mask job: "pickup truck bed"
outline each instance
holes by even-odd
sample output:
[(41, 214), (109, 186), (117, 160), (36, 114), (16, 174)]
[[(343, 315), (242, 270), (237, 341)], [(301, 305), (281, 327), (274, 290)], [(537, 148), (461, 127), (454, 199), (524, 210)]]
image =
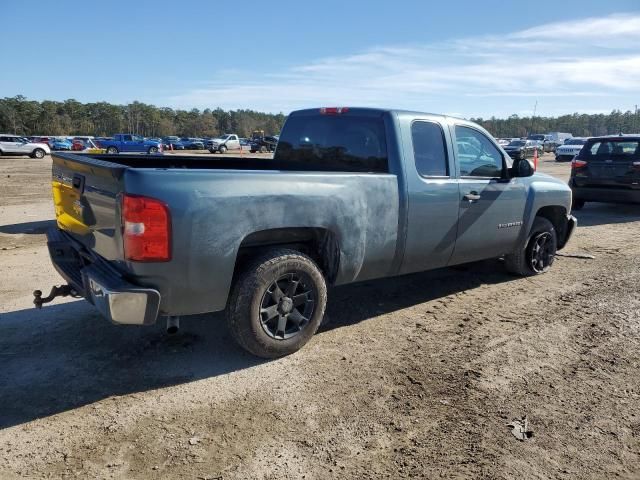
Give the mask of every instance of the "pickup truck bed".
[[(313, 166), (307, 167), (316, 171), (287, 171), (285, 163), (261, 159), (227, 158), (220, 160), (204, 160), (200, 157), (154, 157), (95, 155), (59, 154), (54, 157), (54, 177), (71, 179), (71, 186), (54, 185), (59, 227), (88, 252), (105, 260), (125, 278), (133, 278), (139, 286), (152, 286), (161, 296), (160, 315), (186, 315), (222, 310), (226, 304), (240, 246), (250, 248), (252, 243), (277, 242), (277, 230), (299, 229), (300, 241), (310, 240), (340, 243), (342, 260), (333, 275), (336, 284), (385, 276), (391, 272), (396, 254), (399, 204), (398, 183), (395, 175), (375, 173), (320, 172)], [(171, 262), (159, 263), (125, 261), (118, 196), (124, 192), (154, 198), (171, 205), (172, 257)], [(72, 186), (74, 176), (84, 179), (77, 189)], [(256, 232), (269, 232), (275, 239), (261, 238)], [(335, 232), (335, 238), (329, 238), (327, 232)], [(170, 171), (171, 182), (164, 180)]]
[(259, 356), (274, 357), (290, 353), (301, 347), (317, 329), (324, 314), (328, 286), (409, 273), (502, 256), (509, 270), (520, 275), (542, 274), (552, 265), (555, 252), (566, 244), (575, 225), (568, 186), (554, 178), (535, 172), (527, 159), (512, 160), (487, 132), (471, 122), (433, 114), (373, 109), (328, 108), (292, 112), (284, 126), (273, 159), (165, 156), (53, 154), (52, 186), (58, 228), (49, 234), (49, 248), (53, 263), (69, 284), (68, 290), (85, 297), (115, 323), (150, 324), (161, 316), (170, 318), (226, 309), (229, 328), (240, 345)]

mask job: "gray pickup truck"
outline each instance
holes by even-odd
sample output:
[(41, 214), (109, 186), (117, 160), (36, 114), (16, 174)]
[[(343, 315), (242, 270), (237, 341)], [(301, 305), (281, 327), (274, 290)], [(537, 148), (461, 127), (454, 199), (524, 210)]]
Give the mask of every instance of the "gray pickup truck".
[(566, 184), (545, 174), (535, 173), (529, 160), (512, 160), (489, 134), (475, 123), (444, 116), (414, 112), (358, 108), (324, 108), (297, 111), (288, 116), (273, 159), (229, 157), (214, 160), (185, 156), (87, 155), (53, 152), (52, 184), (58, 226), (47, 233), (51, 261), (67, 283), (45, 297), (37, 290), (34, 302), (38, 307), (60, 295), (84, 296), (106, 317), (117, 324), (149, 325), (164, 316), (172, 330), (181, 316), (225, 310), (230, 332), (240, 345), (257, 356), (273, 358), (291, 353), (302, 347), (322, 324), (329, 286), (404, 274), (503, 256), (508, 270), (520, 275), (542, 274), (552, 265), (556, 251), (565, 246), (577, 222), (570, 214), (572, 193)]

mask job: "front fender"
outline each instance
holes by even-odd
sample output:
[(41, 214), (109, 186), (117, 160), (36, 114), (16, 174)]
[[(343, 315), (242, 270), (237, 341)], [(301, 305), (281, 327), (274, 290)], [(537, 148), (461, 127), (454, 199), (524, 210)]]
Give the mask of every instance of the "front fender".
[(527, 189), (527, 197), (523, 219), (523, 228), (520, 233), (519, 244), (521, 244), (528, 236), (536, 216), (544, 209), (562, 209), (563, 218), (566, 222), (566, 215), (570, 213), (572, 200), (570, 188), (566, 184), (559, 180), (546, 174), (537, 173), (530, 177)]

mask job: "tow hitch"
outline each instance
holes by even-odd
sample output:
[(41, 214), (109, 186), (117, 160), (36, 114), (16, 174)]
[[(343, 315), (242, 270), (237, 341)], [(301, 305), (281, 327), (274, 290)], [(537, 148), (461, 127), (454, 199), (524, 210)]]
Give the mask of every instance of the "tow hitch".
[(42, 291), (36, 290), (33, 292), (34, 298), (33, 302), (37, 309), (41, 309), (43, 304), (48, 303), (52, 301), (57, 297), (63, 297), (68, 296), (79, 297), (78, 292), (69, 285), (63, 285), (61, 286), (53, 286), (50, 293), (46, 298), (42, 298)]

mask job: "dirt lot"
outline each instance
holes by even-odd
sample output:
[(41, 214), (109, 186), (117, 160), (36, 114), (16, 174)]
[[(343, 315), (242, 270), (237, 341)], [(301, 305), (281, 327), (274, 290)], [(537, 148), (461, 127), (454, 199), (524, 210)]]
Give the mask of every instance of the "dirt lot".
[[(147, 328), (113, 326), (101, 319), (85, 301), (60, 301), (38, 312), (31, 308), (31, 290), (61, 283), (48, 260), (42, 232), (52, 223), (49, 180), (50, 160), (0, 158), (0, 472), (0, 479), (19, 477), (262, 479), (291, 478), (591, 478), (640, 478), (640, 207), (589, 204), (577, 215), (581, 224), (565, 254), (588, 253), (595, 259), (559, 257), (550, 274), (526, 280), (506, 275), (498, 260), (330, 290), (329, 323), (300, 353), (275, 361), (260, 361), (235, 348), (218, 315), (184, 320), (180, 335), (167, 338), (162, 324)], [(514, 438), (506, 424), (527, 415), (534, 436), (522, 443)], [(570, 166), (555, 164), (549, 156), (541, 162), (541, 169), (565, 179)]]

